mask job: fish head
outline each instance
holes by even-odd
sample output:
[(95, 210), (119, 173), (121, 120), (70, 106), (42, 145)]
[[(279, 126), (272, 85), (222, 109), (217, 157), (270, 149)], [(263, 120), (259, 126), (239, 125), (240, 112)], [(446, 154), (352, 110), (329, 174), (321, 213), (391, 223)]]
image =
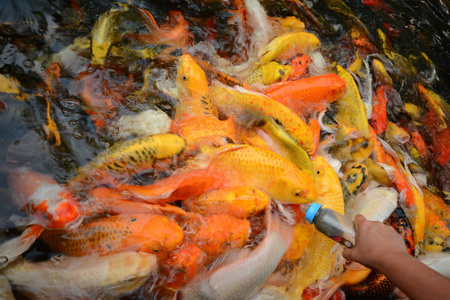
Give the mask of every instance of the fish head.
[(138, 224), (140, 231), (135, 231), (139, 233), (139, 237), (144, 243), (144, 248), (148, 250), (147, 252), (156, 254), (162, 257), (164, 256), (182, 243), (184, 236), (183, 231), (179, 225), (174, 221), (165, 216), (159, 215), (155, 215), (147, 222), (142, 226)]
[(368, 183), (368, 176), (369, 174), (368, 169), (365, 165), (361, 164), (355, 164), (346, 172), (345, 172), (344, 176), (345, 184), (347, 189), (351, 194), (355, 194), (364, 187), (365, 183)]
[[(270, 184), (268, 188), (269, 195), (274, 199), (284, 204), (301, 204), (310, 202), (314, 201), (317, 197), (317, 192), (314, 185), (312, 177), (301, 171), (299, 169), (298, 172), (281, 176), (273, 180)], [(304, 174), (296, 174), (300, 172)]]
[(64, 189), (59, 189), (60, 187), (51, 186), (47, 188), (44, 186), (33, 195), (39, 199), (39, 205), (32, 205), (32, 213), (38, 220), (40, 224), (49, 229), (71, 229), (77, 227), (83, 220), (80, 207), (74, 198), (74, 196)]
[(201, 67), (195, 61), (192, 56), (186, 54), (179, 57), (177, 69), (176, 85), (177, 89), (178, 96), (180, 100), (190, 99), (197, 96), (209, 91), (208, 85), (205, 73)]
[(362, 138), (353, 139), (349, 141), (350, 150), (350, 154), (352, 158), (355, 162), (361, 162), (368, 158), (374, 148), (374, 144), (372, 140), (370, 139), (365, 138), (361, 137)]
[(81, 210), (75, 196), (68, 191), (67, 188), (61, 185), (53, 178), (49, 175), (33, 171), (27, 167), (20, 167), (11, 172), (8, 178), (8, 183), (14, 205), (24, 212), (37, 218), (40, 225), (50, 229), (69, 229), (69, 227), (77, 226), (81, 223), (82, 217)]
[(116, 258), (109, 261), (109, 269), (102, 284), (105, 296), (109, 299), (115, 299), (121, 296), (132, 292), (142, 285), (148, 278), (151, 273), (157, 271), (157, 259), (155, 255), (142, 252), (125, 252), (121, 253), (115, 254)]

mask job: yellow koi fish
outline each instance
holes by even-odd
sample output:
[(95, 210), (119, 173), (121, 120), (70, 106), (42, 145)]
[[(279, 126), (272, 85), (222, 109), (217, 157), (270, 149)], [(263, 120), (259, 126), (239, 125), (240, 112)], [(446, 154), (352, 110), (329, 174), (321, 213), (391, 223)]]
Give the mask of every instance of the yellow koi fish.
[(246, 78), (246, 82), (250, 84), (254, 84), (269, 85), (275, 82), (280, 81), (284, 81), (288, 79), (292, 75), (293, 71), (293, 67), (289, 65), (282, 65), (273, 61), (266, 64), (260, 66), (251, 74)]

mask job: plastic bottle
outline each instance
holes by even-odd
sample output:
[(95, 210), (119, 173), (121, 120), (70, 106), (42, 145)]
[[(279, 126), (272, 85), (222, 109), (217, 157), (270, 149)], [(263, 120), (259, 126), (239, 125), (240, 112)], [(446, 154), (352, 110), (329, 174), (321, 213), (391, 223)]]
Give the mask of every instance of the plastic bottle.
[(348, 248), (352, 248), (355, 244), (355, 230), (354, 223), (350, 220), (332, 209), (322, 208), (322, 204), (312, 203), (308, 204), (302, 204), (301, 209), (305, 214), (305, 218), (310, 224), (314, 223), (317, 230), (339, 243)]

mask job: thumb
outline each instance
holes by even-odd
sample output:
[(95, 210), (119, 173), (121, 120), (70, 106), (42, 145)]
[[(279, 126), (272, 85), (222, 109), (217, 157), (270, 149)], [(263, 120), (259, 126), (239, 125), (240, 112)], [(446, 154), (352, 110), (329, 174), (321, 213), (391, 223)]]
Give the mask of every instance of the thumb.
[(344, 248), (342, 254), (345, 259), (349, 261), (353, 260), (351, 259), (352, 249), (348, 248)]

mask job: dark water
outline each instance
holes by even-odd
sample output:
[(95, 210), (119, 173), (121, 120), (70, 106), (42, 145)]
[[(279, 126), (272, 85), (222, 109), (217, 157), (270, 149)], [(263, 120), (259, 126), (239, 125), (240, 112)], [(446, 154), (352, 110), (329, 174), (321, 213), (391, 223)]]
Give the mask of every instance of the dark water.
[[(28, 163), (37, 171), (51, 174), (61, 182), (74, 175), (75, 170), (113, 143), (113, 134), (98, 134), (91, 118), (86, 112), (79, 95), (72, 94), (80, 73), (88, 68), (90, 54), (81, 55), (76, 66), (62, 70), (58, 88), (53, 95), (51, 113), (61, 134), (62, 142), (57, 148), (52, 140), (47, 141), (43, 126), (46, 121), (46, 101), (40, 95), (43, 89), (43, 74), (51, 61), (52, 56), (73, 43), (75, 39), (89, 34), (95, 21), (113, 6), (114, 1), (60, 0), (0, 0), (0, 73), (17, 79), (24, 93), (28, 95), (28, 101), (19, 100), (8, 94), (0, 94), (0, 221), (4, 228), (15, 227), (7, 220), (12, 213), (20, 213), (11, 205), (6, 176), (12, 168)], [(365, 5), (360, 1), (343, 1), (366, 27), (374, 44), (381, 50), (381, 46), (376, 30), (383, 29), (396, 52), (406, 57), (414, 56), (419, 57), (421, 52), (426, 53), (436, 67), (437, 79), (429, 86), (450, 104), (450, 2), (446, 0), (416, 0), (401, 1), (385, 0), (386, 8)], [(354, 25), (351, 18), (330, 8), (329, 4), (338, 1), (305, 1), (303, 7), (291, 1), (266, 0), (261, 2), (270, 16), (297, 16), (305, 22), (308, 30), (317, 34), (332, 59), (344, 65), (349, 61), (349, 56), (352, 51), (345, 42), (348, 30)], [(165, 1), (133, 1), (137, 5), (150, 11), (158, 24), (164, 22), (170, 10), (179, 10), (190, 25), (190, 31), (194, 36), (194, 43), (201, 41), (213, 31), (219, 36), (228, 34), (238, 28), (230, 28), (227, 23), (228, 12), (223, 9), (230, 8), (219, 1), (209, 0), (169, 0)], [(108, 82), (120, 85), (131, 73), (135, 80), (131, 87), (137, 89), (142, 86), (143, 70), (154, 63), (142, 60), (113, 62), (109, 68)], [(136, 15), (131, 13), (118, 24), (121, 32), (146, 30)], [(172, 98), (157, 93), (160, 102), (156, 104), (170, 114), (173, 113)], [(215, 48), (223, 53), (236, 51), (232, 46), (217, 41)], [(426, 73), (428, 67), (419, 59), (417, 65), (419, 72)], [(215, 22), (213, 30), (206, 26), (206, 19)], [(320, 20), (318, 25), (314, 19)]]

